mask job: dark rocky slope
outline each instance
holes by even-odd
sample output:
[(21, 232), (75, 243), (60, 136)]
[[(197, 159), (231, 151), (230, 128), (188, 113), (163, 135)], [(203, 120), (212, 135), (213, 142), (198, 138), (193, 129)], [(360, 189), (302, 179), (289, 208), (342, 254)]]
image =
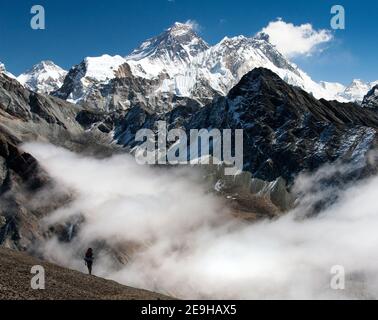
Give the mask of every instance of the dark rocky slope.
[(362, 175), (376, 168), (368, 162), (368, 153), (377, 145), (378, 111), (362, 108), (355, 104), (349, 103), (345, 104), (334, 101), (318, 100), (301, 89), (289, 85), (272, 72), (263, 68), (258, 68), (245, 75), (226, 97), (217, 98), (210, 104), (198, 110), (185, 106), (178, 108), (162, 116), (150, 113), (136, 105), (115, 127), (115, 137), (122, 145), (135, 147), (134, 136), (139, 128), (153, 128), (156, 120), (166, 120), (170, 128), (181, 127), (187, 130), (204, 128), (233, 129), (244, 129), (244, 169), (252, 174), (252, 177), (267, 181), (274, 181), (280, 177), (291, 183), (300, 172), (313, 171), (325, 164), (339, 161), (356, 164), (359, 169), (358, 174)]
[(261, 68), (256, 69), (244, 76), (238, 85), (234, 87), (226, 98), (221, 98), (196, 113), (187, 123), (187, 128), (221, 128), (244, 129), (244, 156), (245, 170), (251, 172), (254, 177), (264, 180), (272, 181), (280, 177), (290, 182), (303, 170), (314, 171), (324, 164), (334, 162), (338, 160), (349, 163), (354, 162), (364, 169), (368, 167), (367, 158), (368, 152), (375, 147), (378, 124), (378, 113), (372, 110), (365, 110), (354, 104), (344, 104), (333, 101), (317, 100), (303, 90), (290, 86), (269, 70)]

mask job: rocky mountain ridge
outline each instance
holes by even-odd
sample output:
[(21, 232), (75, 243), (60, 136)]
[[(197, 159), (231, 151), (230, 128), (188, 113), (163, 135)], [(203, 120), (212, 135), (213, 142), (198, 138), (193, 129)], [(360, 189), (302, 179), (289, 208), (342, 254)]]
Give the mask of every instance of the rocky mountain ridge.
[[(261, 67), (270, 69), (291, 85), (298, 86), (316, 97), (344, 102), (361, 102), (363, 97), (374, 83), (368, 84), (356, 80), (349, 86), (325, 82), (317, 83), (280, 53), (269, 42), (269, 37), (261, 32), (253, 37), (238, 36), (230, 38), (226, 37), (217, 44), (210, 46), (198, 35), (190, 23), (176, 23), (159, 35), (144, 42), (126, 57), (104, 55), (100, 57), (88, 57), (76, 66), (72, 67), (61, 86), (61, 80), (57, 81), (54, 95), (73, 103), (80, 104), (86, 103), (95, 109), (108, 111), (125, 110), (135, 105), (140, 104), (154, 112), (166, 112), (177, 107), (176, 100), (205, 105), (215, 97), (225, 95), (248, 72), (254, 68)], [(123, 81), (144, 83), (144, 87), (137, 91), (119, 86)], [(125, 75), (123, 70), (130, 70)]]
[(370, 108), (377, 108), (378, 106), (378, 84), (372, 88), (364, 98), (362, 104), (363, 107)]
[(189, 108), (184, 106), (162, 115), (152, 114), (140, 107), (133, 107), (114, 128), (114, 139), (131, 150), (137, 146), (134, 137), (136, 132), (143, 127), (155, 130), (156, 121), (163, 120), (168, 123), (168, 128), (184, 128), (188, 130), (195, 128), (244, 129), (244, 170), (251, 173), (253, 177), (268, 181), (273, 181), (281, 177), (290, 182), (302, 171), (313, 171), (325, 164), (340, 161), (358, 163), (361, 170), (370, 170), (368, 158), (369, 152), (376, 146), (376, 130), (378, 126), (378, 113), (374, 110), (362, 108), (356, 104), (348, 103), (340, 103), (335, 101), (317, 100), (305, 91), (289, 85), (268, 69), (258, 68), (245, 75), (226, 97), (219, 97), (203, 108)]

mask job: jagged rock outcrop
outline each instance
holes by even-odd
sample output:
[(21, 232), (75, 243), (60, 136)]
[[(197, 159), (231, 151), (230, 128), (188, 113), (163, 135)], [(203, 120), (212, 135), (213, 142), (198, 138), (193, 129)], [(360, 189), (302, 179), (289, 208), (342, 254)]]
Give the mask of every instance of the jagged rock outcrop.
[(373, 108), (373, 109), (378, 107), (378, 85), (377, 85), (373, 87), (364, 98), (362, 104), (363, 107), (368, 108)]
[[(0, 244), (10, 247), (20, 249), (24, 249), (30, 245), (32, 240), (35, 240), (42, 235), (38, 229), (39, 219), (45, 211), (35, 203), (32, 204), (33, 200), (33, 195), (43, 188), (48, 186), (51, 182), (48, 176), (40, 167), (37, 161), (29, 154), (24, 152), (16, 146), (17, 142), (10, 137), (0, 133), (0, 216), (2, 221), (0, 229)], [(53, 207), (53, 198), (51, 204)]]

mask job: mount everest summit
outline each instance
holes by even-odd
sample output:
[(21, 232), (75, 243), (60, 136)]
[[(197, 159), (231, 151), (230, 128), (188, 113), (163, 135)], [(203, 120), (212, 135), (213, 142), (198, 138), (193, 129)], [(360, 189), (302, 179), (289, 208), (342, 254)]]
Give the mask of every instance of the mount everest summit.
[(321, 82), (317, 83), (279, 52), (269, 41), (269, 36), (262, 32), (251, 38), (240, 36), (222, 39), (218, 44), (211, 46), (204, 41), (188, 23), (176, 23), (159, 35), (144, 42), (127, 57), (105, 55), (98, 57), (88, 57), (67, 72), (50, 61), (40, 63), (18, 77), (20, 82), (33, 91), (51, 94), (77, 104), (86, 103), (94, 108), (106, 111), (119, 110), (127, 110), (133, 105), (140, 105), (155, 112), (167, 112), (180, 105), (189, 103), (204, 106), (217, 96), (225, 96), (240, 80), (244, 75), (255, 68), (262, 67), (269, 69), (278, 75), (289, 84), (296, 86), (310, 93), (317, 99), (336, 100), (340, 102), (356, 102), (361, 103), (364, 97), (378, 82), (366, 83), (360, 80), (354, 80), (348, 87), (338, 83)]

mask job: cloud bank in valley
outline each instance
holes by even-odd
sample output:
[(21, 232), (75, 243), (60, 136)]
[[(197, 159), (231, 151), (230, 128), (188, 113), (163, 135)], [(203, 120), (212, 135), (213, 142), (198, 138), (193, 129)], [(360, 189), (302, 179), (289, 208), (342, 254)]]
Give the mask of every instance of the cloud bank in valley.
[[(84, 271), (82, 255), (88, 245), (94, 243), (104, 243), (119, 253), (123, 252), (128, 263), (124, 265), (113, 263), (110, 251), (98, 249), (94, 269), (95, 274), (112, 279), (127, 285), (159, 291), (182, 298), (255, 299), (297, 298), (305, 299), (378, 297), (378, 258), (374, 254), (378, 249), (378, 216), (376, 200), (378, 176), (355, 185), (340, 193), (338, 201), (314, 218), (304, 218), (303, 214), (308, 206), (334, 190), (318, 189), (317, 193), (310, 192), (323, 175), (328, 175), (333, 168), (326, 168), (317, 175), (303, 176), (297, 181), (296, 189), (307, 192), (306, 200), (293, 211), (279, 219), (249, 224), (231, 217), (221, 201), (205, 191), (199, 172), (190, 169), (157, 170), (137, 165), (134, 159), (127, 155), (119, 155), (103, 160), (83, 157), (50, 145), (33, 143), (25, 145), (24, 149), (34, 155), (55, 180), (74, 191), (75, 200), (65, 207), (57, 210), (44, 220), (47, 225), (66, 221), (80, 214), (85, 218), (77, 234), (70, 243), (62, 243), (54, 238), (42, 244), (41, 248), (47, 258), (66, 266)], [(347, 274), (345, 291), (335, 291), (330, 288), (331, 268), (336, 265), (343, 265)]]

